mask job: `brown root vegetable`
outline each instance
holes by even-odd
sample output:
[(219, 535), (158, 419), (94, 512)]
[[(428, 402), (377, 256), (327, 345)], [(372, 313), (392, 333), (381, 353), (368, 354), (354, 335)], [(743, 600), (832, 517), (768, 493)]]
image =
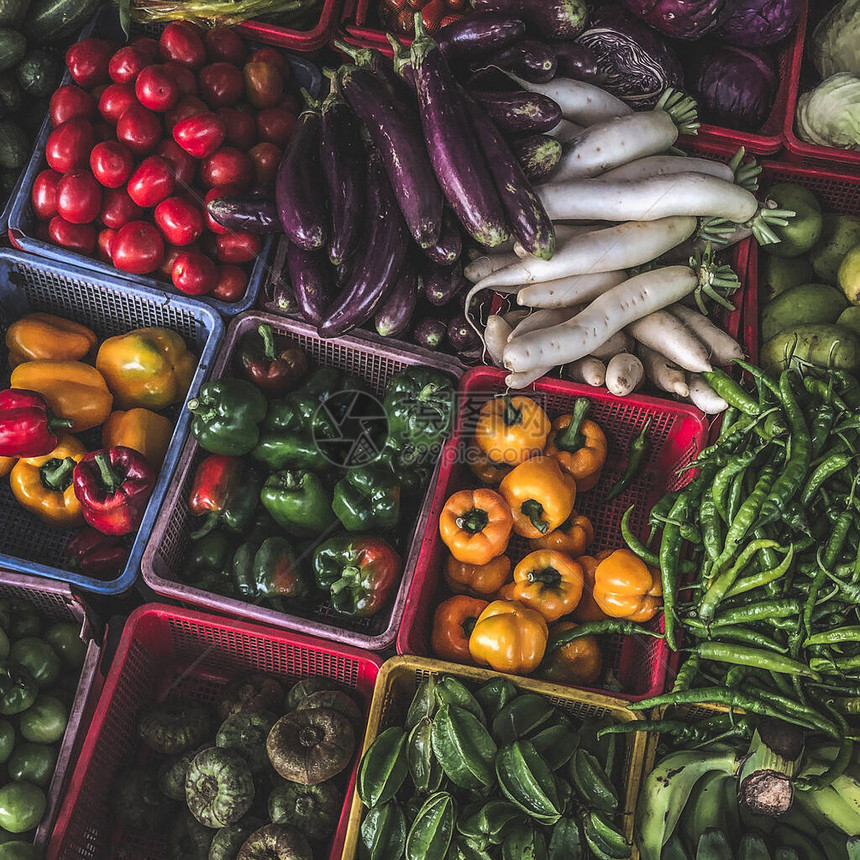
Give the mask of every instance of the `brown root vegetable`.
[(200, 705), (182, 702), (165, 702), (152, 705), (142, 711), (138, 720), (138, 734), (145, 744), (154, 751), (163, 755), (178, 755), (198, 746), (205, 741), (210, 733), (210, 715), (208, 709)]
[(289, 689), (286, 700), (286, 707), (288, 711), (296, 710), (303, 701), (309, 696), (319, 692), (335, 690), (337, 687), (336, 682), (329, 679), (317, 677), (302, 678)]
[(252, 673), (226, 684), (222, 690), (217, 703), (218, 716), (222, 721), (232, 714), (248, 711), (270, 711), (277, 714), (284, 712), (284, 691), (282, 685), (276, 678), (259, 673)]
[(308, 696), (297, 706), (296, 711), (319, 708), (328, 708), (336, 711), (346, 717), (355, 730), (359, 729), (363, 723), (363, 717), (355, 701), (348, 695), (341, 691), (321, 691)]

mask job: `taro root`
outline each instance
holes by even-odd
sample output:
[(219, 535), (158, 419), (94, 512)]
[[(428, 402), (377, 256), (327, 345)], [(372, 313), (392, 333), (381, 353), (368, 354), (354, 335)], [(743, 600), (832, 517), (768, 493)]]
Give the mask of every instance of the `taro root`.
[(362, 714), (354, 700), (348, 695), (341, 691), (329, 691), (317, 692), (308, 696), (297, 706), (296, 711), (318, 708), (328, 708), (338, 712), (347, 718), (355, 730), (359, 729), (363, 724)]
[(138, 721), (138, 734), (145, 744), (154, 751), (163, 755), (178, 755), (199, 746), (206, 740), (210, 732), (210, 715), (208, 709), (200, 705), (182, 702), (165, 702), (149, 706), (141, 712)]
[(199, 822), (211, 828), (220, 828), (238, 821), (251, 807), (256, 792), (251, 771), (240, 754), (232, 750), (211, 747), (197, 754), (190, 765), (186, 778), (186, 801), (189, 809)]
[(111, 811), (114, 819), (128, 827), (150, 830), (158, 830), (164, 826), (172, 810), (171, 802), (162, 793), (158, 786), (157, 769), (154, 765), (144, 765), (129, 768), (121, 772), (114, 781), (109, 794)]
[(348, 719), (338, 712), (328, 708), (313, 708), (286, 714), (277, 721), (269, 734), (266, 745), (270, 762), (278, 774), (288, 780), (306, 785), (315, 785), (330, 779), (342, 771), (348, 764), (354, 751), (355, 735)]
[(342, 803), (341, 791), (334, 782), (328, 781), (313, 785), (302, 785), (294, 782), (282, 781), (273, 788), (268, 798), (268, 812), (273, 823), (291, 823), (311, 839), (323, 840), (332, 836), (336, 828), (341, 811)]
[(195, 817), (187, 811), (183, 810), (176, 819), (170, 832), (168, 839), (169, 860), (208, 860), (210, 853), (210, 848), (214, 835), (214, 831), (197, 821)]
[(269, 824), (252, 833), (239, 851), (236, 860), (313, 860), (313, 853), (306, 839), (299, 830), (288, 825), (278, 824)]
[(220, 694), (217, 705), (218, 716), (222, 721), (233, 713), (269, 711), (280, 715), (284, 710), (284, 689), (276, 678), (259, 673), (251, 673), (225, 685)]
[(296, 710), (307, 697), (319, 692), (336, 690), (336, 683), (328, 679), (317, 677), (309, 677), (300, 680), (293, 685), (287, 693), (286, 702), (286, 709), (289, 711)]
[(229, 716), (225, 719), (218, 730), (215, 743), (217, 747), (237, 751), (247, 764), (253, 775), (264, 772), (268, 766), (268, 758), (266, 752), (266, 739), (276, 719), (274, 715), (266, 712), (240, 712)]

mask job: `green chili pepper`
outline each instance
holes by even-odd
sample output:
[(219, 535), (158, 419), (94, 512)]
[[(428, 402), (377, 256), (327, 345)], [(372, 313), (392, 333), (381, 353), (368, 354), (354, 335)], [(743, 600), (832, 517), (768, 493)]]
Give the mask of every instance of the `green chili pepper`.
[(799, 501), (802, 506), (808, 506), (820, 488), (829, 477), (842, 471), (850, 465), (852, 458), (846, 454), (832, 454), (816, 467), (807, 481), (799, 497)]
[(740, 506), (727, 531), (725, 546), (715, 564), (715, 569), (719, 570), (732, 559), (740, 544), (752, 526), (772, 488), (776, 471), (773, 466), (767, 465), (762, 470), (751, 493)]
[(830, 645), (851, 642), (860, 642), (860, 626), (848, 626), (824, 631), (812, 635), (806, 638), (802, 645), (803, 648), (822, 645)]
[[(782, 560), (774, 567), (749, 576), (736, 580), (725, 596), (731, 598), (769, 584), (781, 578), (790, 568), (794, 559), (794, 546), (791, 546)], [(764, 557), (764, 549), (761, 553)]]
[(698, 673), (700, 665), (700, 659), (695, 653), (690, 655), (677, 672), (672, 688), (672, 692), (688, 689)]
[(628, 453), (628, 461), (622, 476), (608, 492), (604, 498), (605, 503), (611, 501), (620, 495), (630, 484), (638, 474), (643, 463), (646, 459), (650, 448), (650, 444), (646, 434), (651, 421), (649, 417), (636, 437), (631, 441)]
[(761, 406), (728, 375), (719, 369), (702, 372), (702, 375), (714, 391), (728, 403), (746, 415), (757, 418), (762, 412)]
[[(657, 531), (662, 528), (663, 523), (678, 495), (678, 492), (670, 492), (663, 496), (651, 509), (648, 519), (650, 531), (646, 546), (649, 548)], [(633, 505), (628, 510), (632, 511)]]
[(727, 611), (717, 616), (711, 624), (711, 628), (715, 631), (715, 635), (719, 635), (717, 631), (721, 627), (756, 623), (757, 621), (770, 620), (776, 618), (796, 618), (800, 609), (798, 601), (782, 599), (763, 601)]
[(820, 677), (805, 664), (785, 656), (754, 648), (711, 641), (703, 641), (697, 647), (697, 652), (702, 660), (727, 663), (734, 665), (744, 665), (767, 670), (816, 678)]
[(711, 488), (710, 495), (718, 513), (724, 521), (728, 521), (727, 504), (727, 497), (730, 490), (732, 478), (739, 474), (743, 474), (758, 454), (758, 450), (749, 450), (730, 460), (715, 476)]
[(599, 621), (585, 622), (555, 635), (549, 639), (546, 650), (547, 653), (555, 649), (563, 646), (583, 636), (612, 634), (617, 635), (643, 635), (655, 638), (663, 638), (663, 634), (649, 630), (635, 623), (618, 619), (608, 619)]
[(728, 495), (726, 507), (726, 522), (731, 523), (735, 518), (741, 505), (744, 489), (744, 485), (745, 473), (739, 473), (732, 479)]
[(782, 646), (774, 639), (759, 631), (744, 627), (736, 627), (728, 626), (719, 628), (712, 633), (705, 625), (694, 619), (687, 619), (684, 623), (692, 635), (701, 639), (705, 639), (712, 635), (722, 640), (744, 644), (756, 648), (761, 648), (784, 654), (789, 650)]

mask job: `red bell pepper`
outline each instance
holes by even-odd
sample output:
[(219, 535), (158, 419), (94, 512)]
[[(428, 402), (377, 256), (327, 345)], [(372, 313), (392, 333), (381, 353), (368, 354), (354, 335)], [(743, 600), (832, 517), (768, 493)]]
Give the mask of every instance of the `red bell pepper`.
[(121, 445), (88, 454), (79, 462), (74, 472), (73, 483), (75, 495), (80, 503), (84, 518), (89, 525), (105, 534), (118, 535), (127, 534), (136, 530), (140, 524), (156, 480), (156, 474), (144, 456), (135, 450)]
[(244, 532), (248, 526), (259, 501), (259, 479), (255, 477), (252, 469), (241, 458), (222, 455), (209, 455), (197, 466), (189, 497), (189, 509), (196, 516), (206, 516), (201, 527), (191, 534), (192, 539), (198, 539), (220, 525), (237, 534)]
[(40, 457), (50, 453), (57, 447), (61, 431), (72, 426), (72, 420), (55, 417), (48, 406), (48, 402), (42, 394), (29, 390), (12, 388), (0, 392), (0, 456), (24, 458)]
[(105, 579), (117, 577), (124, 568), (128, 560), (129, 550), (118, 537), (106, 534), (91, 528), (85, 528), (74, 535), (65, 548), (64, 554), (65, 562), (68, 568), (84, 575)]

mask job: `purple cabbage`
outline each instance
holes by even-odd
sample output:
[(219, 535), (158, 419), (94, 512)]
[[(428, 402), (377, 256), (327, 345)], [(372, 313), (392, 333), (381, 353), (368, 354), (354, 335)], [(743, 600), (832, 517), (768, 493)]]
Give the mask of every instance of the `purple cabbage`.
[(803, 8), (803, 0), (739, 0), (729, 17), (715, 34), (721, 40), (730, 44), (743, 47), (763, 47), (772, 45), (787, 37), (797, 24)]
[(743, 131), (758, 131), (766, 121), (772, 108), (779, 81), (771, 59), (762, 53), (724, 45), (701, 45), (691, 56), (688, 72), (692, 91), (698, 102), (701, 116), (704, 121)]
[(598, 9), (593, 17), (592, 26), (578, 37), (577, 42), (587, 48), (595, 60), (601, 87), (637, 109), (652, 108), (667, 87), (681, 87), (683, 83), (683, 71), (678, 57), (657, 32), (627, 15), (618, 7), (608, 6)]
[(731, 13), (737, 0), (622, 0), (622, 4), (638, 18), (665, 35), (675, 38), (687, 40), (697, 40), (721, 26)]

